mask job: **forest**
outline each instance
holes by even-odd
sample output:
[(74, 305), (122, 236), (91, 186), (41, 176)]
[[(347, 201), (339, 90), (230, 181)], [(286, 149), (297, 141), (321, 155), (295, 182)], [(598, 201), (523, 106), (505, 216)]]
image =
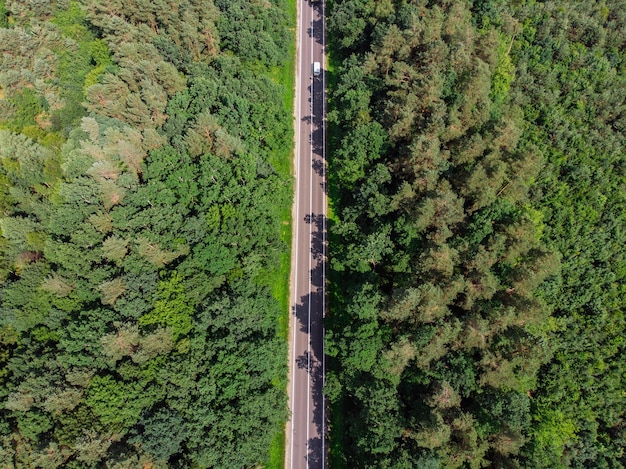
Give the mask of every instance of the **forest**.
[(330, 312), (326, 322), (327, 360), (326, 392), (330, 409), (330, 468), (621, 468), (626, 466), (625, 374), (626, 240), (626, 3), (622, 0), (516, 0), (327, 0), (327, 30), (331, 56), (329, 81), (330, 195), (333, 217), (329, 222)]
[(287, 412), (287, 290), (290, 241), (293, 55), (294, 3), (290, 0), (0, 0), (0, 314), (0, 466), (4, 468), (138, 468), (279, 467)]
[[(334, 468), (544, 468), (626, 468), (626, 320), (626, 0), (326, 0), (329, 47), (329, 305), (326, 328), (329, 465)], [(0, 0), (0, 411), (0, 468), (280, 468), (287, 407), (287, 296), (292, 192), (294, 0)]]

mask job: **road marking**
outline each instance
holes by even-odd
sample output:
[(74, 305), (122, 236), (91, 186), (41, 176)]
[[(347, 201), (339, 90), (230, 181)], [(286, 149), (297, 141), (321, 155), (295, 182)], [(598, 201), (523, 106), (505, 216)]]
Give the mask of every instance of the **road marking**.
[[(312, 428), (316, 428), (314, 414), (320, 402), (312, 402), (314, 377), (312, 375), (314, 367), (321, 365), (321, 385), (325, 384), (325, 332), (322, 326), (322, 356), (321, 361), (311, 355), (314, 349), (312, 323), (312, 314), (320, 311), (312, 307), (313, 293), (319, 293), (314, 274), (322, 261), (322, 283), (321, 320), (325, 317), (325, 294), (327, 242), (326, 226), (326, 147), (325, 122), (324, 118), (326, 109), (325, 96), (325, 73), (322, 69), (321, 91), (321, 115), (315, 116), (315, 78), (312, 71), (312, 61), (315, 61), (314, 52), (317, 45), (314, 23), (317, 12), (312, 5), (303, 3), (298, 5), (297, 24), (297, 44), (298, 58), (296, 66), (295, 101), (297, 109), (294, 115), (296, 120), (295, 185), (295, 208), (292, 213), (295, 219), (294, 228), (296, 232), (292, 242), (295, 250), (292, 265), (294, 271), (292, 275), (293, 288), (292, 293), (293, 322), (291, 360), (291, 425), (290, 442), (287, 448), (290, 452), (289, 469), (299, 468), (301, 464), (301, 450), (305, 449), (304, 461), (307, 469), (312, 461), (310, 451), (312, 447), (310, 441)], [(308, 221), (309, 225), (308, 264), (309, 268), (308, 286), (299, 291), (299, 279), (302, 259), (298, 252), (300, 246), (299, 229), (305, 229), (306, 217), (301, 218), (300, 203), (306, 203), (306, 193), (301, 171), (305, 169), (307, 163), (300, 160), (306, 157), (306, 150), (300, 146), (305, 144), (301, 134), (303, 126), (302, 118), (306, 113), (303, 100), (305, 89), (303, 83), (305, 71), (309, 70), (310, 95), (308, 128), (309, 146), (308, 170), (309, 174), (309, 200)], [(321, 261), (313, 250), (313, 242), (320, 226), (314, 216), (313, 184), (314, 178), (314, 164), (319, 156), (321, 157), (322, 168), (321, 173), (322, 185), (316, 190), (322, 189), (322, 251)], [(307, 339), (306, 351), (307, 357), (306, 374), (306, 416), (298, 414), (296, 422), (296, 388), (301, 401), (303, 394), (300, 384), (296, 386), (296, 375), (300, 376), (302, 369), (298, 367), (297, 357), (303, 343), (297, 344), (296, 340)], [(308, 298), (307, 327), (306, 336), (296, 331), (297, 326), (300, 331), (298, 312), (299, 299)], [(320, 432), (322, 455), (321, 467), (325, 468), (325, 399), (322, 393), (321, 400), (321, 411), (322, 419)], [(315, 152), (314, 131), (322, 131), (322, 152), (318, 156)], [(302, 446), (303, 431), (295, 438), (297, 427), (306, 424), (306, 440)], [(323, 6), (322, 4), (322, 34), (321, 45), (325, 48)], [(310, 41), (310, 58), (305, 57), (304, 50), (307, 39)], [(310, 24), (310, 29), (304, 30), (304, 23)], [(325, 64), (325, 52), (322, 48), (322, 60)], [(294, 456), (296, 445), (300, 454)]]
[[(300, 80), (302, 68), (301, 40), (303, 40), (299, 34), (299, 59), (296, 64), (295, 96), (294, 101), (296, 109), (296, 124), (294, 129), (296, 150), (295, 187), (294, 196), (295, 212), (295, 221), (294, 225), (295, 233), (295, 243), (292, 247), (295, 252), (294, 256), (293, 273), (293, 296), (291, 304), (293, 308), (292, 329), (292, 338), (291, 377), (292, 381), (291, 406), (291, 435), (289, 435), (290, 445), (290, 468), (293, 469), (295, 436), (294, 418), (295, 398), (295, 373), (296, 369), (295, 354), (297, 319), (297, 283), (298, 261), (298, 246), (299, 210), (298, 195), (299, 197), (298, 183), (300, 172), (300, 126), (301, 112), (299, 99), (300, 97)], [(301, 15), (297, 13), (297, 23), (298, 31), (301, 31)]]
[[(312, 291), (311, 287), (313, 279), (312, 264), (311, 265), (312, 253), (309, 253), (309, 280), (308, 295), (309, 299), (308, 306), (308, 326), (307, 330), (308, 334), (307, 347), (307, 431), (306, 450), (307, 466), (308, 468), (310, 430), (310, 405), (311, 383), (311, 315)], [(313, 203), (312, 189), (313, 185), (313, 124), (314, 126), (313, 117), (314, 83), (314, 78), (311, 74), (311, 97), (309, 107), (310, 114), (309, 131), (309, 215), (309, 251), (312, 245), (313, 215), (313, 211), (312, 207)], [(311, 33), (312, 37), (311, 44), (311, 58), (313, 58), (313, 51), (314, 35), (313, 22), (311, 19)]]
[(325, 5), (322, 3), (322, 71), (322, 117), (321, 121), (322, 127), (322, 175), (323, 189), (322, 193), (323, 201), (322, 251), (322, 346), (322, 422), (321, 426), (322, 452), (321, 458), (322, 462), (322, 469), (324, 469), (326, 460), (325, 457), (325, 397), (324, 393), (325, 383), (325, 325), (323, 324), (325, 317), (325, 310), (326, 306), (325, 301), (326, 263), (327, 248), (326, 245), (326, 226), (327, 206), (328, 182), (326, 178), (326, 167), (327, 163), (326, 156), (326, 123), (325, 119), (326, 115), (325, 82), (326, 57), (325, 50)]
[[(307, 428), (306, 453), (307, 467), (308, 467), (310, 444), (309, 446), (310, 437), (311, 415), (310, 407), (311, 399), (311, 376), (312, 372), (311, 365), (311, 344), (312, 340), (311, 327), (311, 315), (312, 293), (313, 276), (312, 261), (313, 254), (311, 250), (312, 246), (314, 221), (313, 214), (313, 140), (314, 118), (314, 90), (315, 78), (310, 67), (311, 97), (309, 107), (310, 114), (309, 131), (309, 233), (309, 268), (308, 305), (307, 370)], [(314, 59), (314, 48), (315, 36), (313, 16), (311, 16), (311, 39), (310, 43), (311, 55), (311, 59)]]

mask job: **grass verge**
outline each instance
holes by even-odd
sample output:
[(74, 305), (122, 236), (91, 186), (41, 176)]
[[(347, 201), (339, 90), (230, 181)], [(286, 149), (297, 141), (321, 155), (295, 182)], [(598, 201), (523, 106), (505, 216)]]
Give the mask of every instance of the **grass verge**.
[[(339, 142), (340, 136), (339, 129), (331, 122), (327, 123), (327, 177), (328, 199), (327, 221), (328, 233), (327, 238), (330, 246), (333, 242), (333, 227), (338, 221), (335, 209), (339, 200), (340, 187), (334, 171), (333, 153)], [(344, 432), (342, 406), (341, 400), (328, 403), (328, 457), (329, 467), (340, 469), (348, 467), (343, 450), (342, 442)], [(328, 267), (328, 308), (327, 313), (331, 318), (337, 307), (333, 299), (340, 295), (340, 285), (332, 269)], [(332, 54), (332, 43), (327, 57), (326, 85), (328, 90), (335, 90), (338, 78), (335, 69), (336, 62)], [(327, 369), (332, 369), (333, 364), (332, 359), (327, 362)], [(328, 110), (332, 111), (332, 101), (329, 99)], [(332, 252), (329, 248), (329, 257), (332, 257)]]
[(263, 465), (265, 469), (284, 469), (285, 444), (285, 434), (283, 429), (279, 430), (281, 431), (277, 431), (271, 444), (267, 463)]
[[(292, 211), (293, 195), (293, 155), (294, 149), (292, 144), (290, 148), (285, 148), (276, 155), (276, 160), (271, 162), (288, 183), (287, 190), (289, 194), (288, 200), (281, 212), (282, 225), (281, 230), (281, 239), (288, 247), (287, 251), (282, 254), (278, 271), (272, 277), (273, 296), (279, 301), (283, 314), (279, 320), (278, 328), (280, 336), (288, 341), (289, 313), (289, 286), (291, 263)], [(285, 4), (290, 25), (289, 30), (294, 35), (294, 40), (290, 45), (287, 61), (280, 67), (273, 68), (271, 72), (272, 79), (282, 86), (283, 105), (287, 112), (290, 120), (291, 138), (292, 143), (294, 136), (293, 121), (295, 82), (294, 72), (295, 68), (295, 44), (296, 0), (287, 0)]]
[[(339, 187), (335, 176), (334, 176), (332, 156), (334, 148), (339, 137), (338, 133), (338, 129), (327, 121), (327, 147), (326, 151), (327, 163), (327, 173), (326, 171), (328, 194), (328, 201), (327, 218), (331, 221), (337, 221), (334, 209), (336, 201), (339, 199)], [(327, 54), (327, 62), (325, 75), (326, 83), (326, 89), (331, 90), (336, 88), (337, 77), (335, 71), (335, 64), (330, 50)], [(327, 108), (332, 109), (329, 101)]]
[[(294, 144), (289, 148), (285, 148), (276, 155), (275, 168), (289, 185), (285, 190), (290, 195), (284, 199), (286, 203), (281, 212), (281, 239), (288, 248), (281, 255), (278, 270), (272, 274), (272, 291), (280, 306), (281, 314), (278, 320), (277, 333), (288, 345), (290, 307), (289, 303), (290, 293), (292, 223), (293, 183), (293, 166)], [(294, 142), (293, 116), (294, 112), (295, 76), (295, 57), (296, 23), (297, 7), (296, 0), (286, 0), (285, 4), (289, 25), (289, 29), (293, 37), (287, 59), (282, 67), (277, 67), (272, 70), (272, 78), (282, 86), (283, 104), (291, 123), (291, 142)], [(269, 449), (267, 460), (262, 466), (266, 469), (284, 469), (286, 438), (284, 427), (277, 429)], [(285, 389), (288, 380), (286, 380), (279, 385)]]

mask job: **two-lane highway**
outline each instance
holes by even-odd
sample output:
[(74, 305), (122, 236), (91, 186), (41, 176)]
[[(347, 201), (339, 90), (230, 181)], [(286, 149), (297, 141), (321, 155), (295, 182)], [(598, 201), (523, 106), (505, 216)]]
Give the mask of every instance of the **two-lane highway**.
[[(324, 72), (325, 56), (324, 21), (324, 5), (322, 1), (314, 2), (299, 0), (297, 35), (297, 58), (295, 110), (295, 197), (293, 211), (292, 272), (291, 276), (290, 369), (289, 395), (291, 418), (287, 426), (286, 469), (326, 468), (324, 380), (324, 338), (323, 319), (325, 312), (326, 205), (325, 160), (325, 82)], [(315, 61), (321, 63), (321, 72), (317, 76), (312, 72)]]

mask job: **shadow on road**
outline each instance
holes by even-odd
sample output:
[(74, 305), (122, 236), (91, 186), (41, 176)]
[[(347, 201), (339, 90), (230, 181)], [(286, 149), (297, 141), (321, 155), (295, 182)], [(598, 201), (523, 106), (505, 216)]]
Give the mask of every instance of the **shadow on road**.
[(323, 39), (324, 28), (322, 16), (322, 8), (321, 4), (314, 7), (317, 11), (319, 15), (318, 19), (314, 19), (311, 23), (307, 29), (307, 35), (314, 40), (315, 43), (322, 45), (325, 51), (324, 37)]
[(322, 440), (320, 436), (324, 434), (323, 424), (324, 414), (323, 407), (324, 403), (323, 396), (323, 356), (324, 350), (323, 346), (324, 268), (323, 264), (325, 251), (324, 246), (326, 222), (324, 215), (316, 214), (307, 214), (304, 219), (306, 223), (312, 225), (311, 252), (312, 257), (311, 280), (311, 293), (301, 297), (295, 309), (296, 323), (299, 330), (305, 333), (311, 331), (310, 340), (310, 350), (305, 350), (295, 358), (296, 366), (300, 369), (306, 370), (311, 380), (311, 395), (313, 407), (313, 423), (316, 428), (316, 435), (310, 438), (308, 442), (308, 468), (322, 467)]
[[(297, 467), (318, 468), (324, 467), (323, 437), (325, 433), (323, 388), (324, 380), (324, 367), (323, 327), (325, 283), (324, 272), (326, 229), (327, 221), (324, 214), (316, 213), (308, 213), (303, 219), (311, 228), (310, 255), (310, 293), (297, 298), (294, 312), (295, 320), (294, 326), (300, 331), (309, 334), (309, 342), (304, 350), (294, 350), (296, 367), (300, 378), (308, 375), (311, 385), (309, 390), (311, 402), (312, 421), (309, 425), (307, 447), (306, 461), (300, 462)], [(310, 166), (304, 174), (311, 170), (310, 175), (314, 185), (312, 191), (317, 197), (321, 195), (315, 185), (319, 184), (322, 191), (327, 194), (327, 187), (324, 181), (326, 175), (324, 114), (325, 108), (325, 94), (324, 89), (325, 77), (324, 62), (318, 58), (321, 52), (325, 53), (323, 12), (324, 8), (323, 2), (313, 3), (304, 0), (308, 6), (314, 9), (313, 22), (302, 24), (306, 29), (306, 33), (313, 43), (307, 61), (320, 61), (322, 65), (322, 74), (313, 77), (313, 63), (308, 64), (308, 89), (304, 89), (307, 73), (304, 68), (301, 82), (303, 94), (308, 92), (308, 104), (310, 112), (306, 112), (307, 102), (303, 102), (302, 114), (310, 114), (301, 117), (300, 134), (302, 144), (308, 137), (310, 146), (300, 146), (304, 153), (300, 162), (308, 165), (309, 157), (306, 153), (310, 152)], [(301, 97), (306, 100), (306, 94)], [(308, 48), (309, 41), (305, 41)], [(300, 452), (298, 458), (303, 457)], [(317, 203), (319, 199), (313, 198)]]
[[(325, 136), (325, 129), (323, 119), (325, 93), (324, 95), (322, 77), (312, 77), (312, 82), (308, 88), (309, 93), (312, 93), (312, 105), (311, 114), (300, 118), (300, 121), (310, 126), (309, 142), (312, 150), (312, 167), (315, 173), (317, 174), (324, 180), (326, 173), (326, 164), (324, 147), (326, 143)], [(324, 183), (320, 183), (322, 189), (326, 194), (326, 187)]]

